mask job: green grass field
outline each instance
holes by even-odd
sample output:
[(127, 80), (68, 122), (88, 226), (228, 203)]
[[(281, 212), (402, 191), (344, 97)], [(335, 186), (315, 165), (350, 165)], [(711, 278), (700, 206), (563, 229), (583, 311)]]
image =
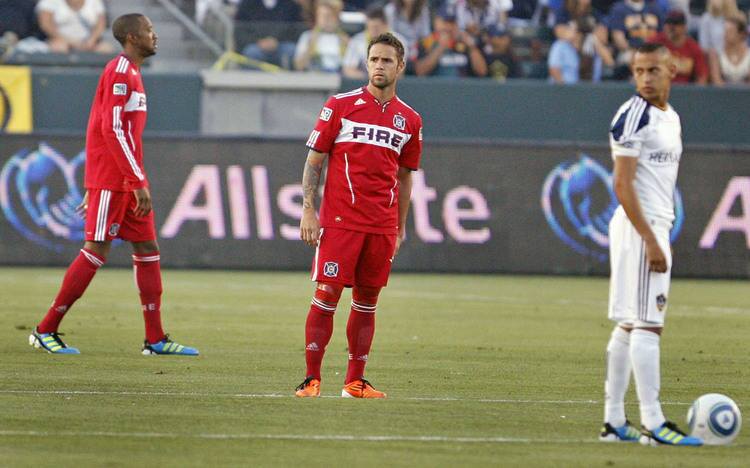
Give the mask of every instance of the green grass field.
[[(323, 371), (322, 399), (304, 400), (293, 398), (293, 389), (304, 377), (303, 326), (312, 289), (305, 273), (269, 273), (190, 271), (165, 271), (164, 322), (174, 339), (200, 348), (200, 358), (141, 356), (142, 321), (131, 271), (104, 268), (63, 323), (66, 341), (82, 350), (81, 356), (53, 356), (28, 347), (27, 336), (55, 295), (63, 269), (0, 268), (0, 466), (675, 466), (749, 466), (750, 429), (745, 429), (733, 446), (694, 449), (601, 444), (596, 439), (601, 421), (605, 346), (612, 326), (606, 319), (607, 279), (543, 277), (423, 275), (394, 275), (380, 299), (375, 340), (367, 377), (390, 397), (380, 402), (339, 398), (347, 356), (344, 330), (350, 296), (344, 293)], [(750, 401), (749, 312), (746, 282), (676, 280), (673, 285), (667, 327), (662, 340), (662, 399), (666, 415), (683, 426), (689, 403), (702, 393), (719, 392), (730, 395), (746, 410)], [(637, 422), (637, 404), (631, 387), (628, 414)]]

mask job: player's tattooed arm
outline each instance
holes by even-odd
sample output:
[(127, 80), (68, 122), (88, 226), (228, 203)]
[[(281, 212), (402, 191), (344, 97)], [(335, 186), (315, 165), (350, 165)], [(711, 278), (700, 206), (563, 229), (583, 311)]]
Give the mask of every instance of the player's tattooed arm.
[(310, 149), (304, 168), (302, 184), (303, 188), (303, 212), (300, 224), (300, 238), (311, 246), (316, 246), (318, 242), (320, 228), (318, 219), (315, 208), (315, 199), (319, 186), (323, 165), (326, 155)]
[(316, 194), (318, 190), (322, 171), (322, 160), (319, 165), (310, 161), (309, 157), (305, 164), (302, 181), (303, 191), (303, 209), (314, 209), (315, 205), (314, 205)]

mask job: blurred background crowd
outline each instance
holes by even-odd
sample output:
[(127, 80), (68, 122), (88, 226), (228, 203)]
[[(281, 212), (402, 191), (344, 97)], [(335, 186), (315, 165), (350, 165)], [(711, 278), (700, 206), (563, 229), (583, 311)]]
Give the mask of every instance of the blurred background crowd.
[[(750, 0), (403, 0), (381, 1), (303, 0), (199, 0), (195, 2), (173, 2), (199, 26), (211, 29), (206, 11), (220, 9), (231, 21), (232, 46), (243, 58), (237, 66), (248, 69), (312, 71), (338, 73), (349, 79), (364, 79), (367, 40), (389, 30), (398, 36), (406, 46), (407, 74), (419, 76), (465, 77), (487, 77), (500, 81), (517, 78), (548, 80), (552, 83), (571, 84), (583, 81), (629, 80), (628, 65), (634, 49), (644, 42), (663, 42), (676, 56), (679, 82), (717, 85), (750, 83), (750, 57), (747, 18)], [(14, 56), (28, 57), (38, 54), (112, 54), (118, 49), (107, 29), (115, 15), (125, 11), (124, 2), (97, 0), (0, 0), (0, 53), (5, 60)]]

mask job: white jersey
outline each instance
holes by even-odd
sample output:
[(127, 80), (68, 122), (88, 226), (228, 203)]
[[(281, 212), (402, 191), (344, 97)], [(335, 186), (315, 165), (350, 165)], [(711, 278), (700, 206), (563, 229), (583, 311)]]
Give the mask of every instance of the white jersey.
[(638, 158), (634, 186), (645, 218), (666, 222), (670, 227), (674, 219), (674, 194), (679, 164), (682, 152), (681, 125), (679, 116), (671, 106), (667, 105), (667, 110), (662, 110), (650, 104), (640, 96), (636, 95), (622, 105), (617, 112), (612, 122), (610, 133), (610, 144), (613, 158), (620, 156)]

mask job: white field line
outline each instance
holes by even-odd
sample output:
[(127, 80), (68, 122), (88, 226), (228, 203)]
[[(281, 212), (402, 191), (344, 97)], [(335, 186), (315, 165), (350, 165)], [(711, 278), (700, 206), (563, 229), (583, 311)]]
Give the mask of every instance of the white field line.
[[(124, 396), (157, 396), (180, 397), (208, 397), (248, 399), (279, 398), (297, 398), (292, 394), (278, 394), (274, 393), (262, 394), (243, 393), (225, 394), (194, 392), (165, 392), (129, 391), (62, 390), (0, 390), (0, 394), (51, 395), (101, 395)], [(452, 397), (404, 397), (400, 398), (389, 398), (389, 400), (404, 401), (452, 402), (496, 403), (503, 404), (540, 404), (563, 405), (600, 405), (603, 401), (595, 400), (544, 400), (522, 399), (476, 399)], [(688, 406), (692, 403), (667, 401), (663, 405)], [(339, 396), (329, 395), (322, 395), (321, 398), (340, 398)]]
[(464, 444), (487, 443), (499, 444), (508, 443), (519, 443), (523, 444), (532, 443), (567, 444), (599, 443), (598, 439), (543, 439), (495, 437), (417, 436), (375, 435), (361, 435), (311, 434), (307, 435), (289, 434), (254, 434), (240, 433), (236, 434), (206, 433), (146, 432), (115, 432), (93, 431), (56, 431), (52, 432), (38, 431), (0, 430), (0, 437), (66, 437), (145, 438), (182, 439), (228, 440), (280, 440), (315, 441), (372, 442), (412, 442), (435, 443), (459, 443)]

